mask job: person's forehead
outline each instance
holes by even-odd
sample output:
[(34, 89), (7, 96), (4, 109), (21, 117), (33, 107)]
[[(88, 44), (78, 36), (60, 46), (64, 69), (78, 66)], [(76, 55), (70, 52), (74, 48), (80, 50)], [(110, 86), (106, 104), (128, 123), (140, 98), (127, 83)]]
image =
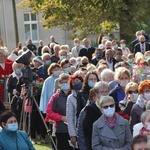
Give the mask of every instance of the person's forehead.
[(145, 150), (149, 150), (150, 148), (148, 149), (148, 146), (146, 142), (142, 142), (140, 143), (136, 143), (134, 146), (134, 150)]
[(107, 56), (108, 54), (112, 54), (112, 51), (106, 51)]
[(74, 42), (79, 42), (79, 40), (77, 39), (75, 39)]

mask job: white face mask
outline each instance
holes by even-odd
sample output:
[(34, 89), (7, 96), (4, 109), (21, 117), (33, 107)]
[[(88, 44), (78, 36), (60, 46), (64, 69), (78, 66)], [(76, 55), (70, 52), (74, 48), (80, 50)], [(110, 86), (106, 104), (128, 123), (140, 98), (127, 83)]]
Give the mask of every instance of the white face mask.
[(121, 87), (126, 87), (126, 86), (129, 82), (129, 80), (121, 80), (120, 83)]
[(112, 117), (114, 115), (115, 111), (115, 107), (111, 108), (111, 107), (106, 108), (108, 109), (103, 109), (103, 111), (107, 118), (108, 117)]
[(150, 100), (150, 92), (147, 93), (147, 92), (144, 93), (144, 97), (146, 100)]
[(147, 122), (146, 125), (147, 126), (146, 129), (150, 131), (150, 122)]
[(124, 44), (119, 45), (123, 48), (125, 48), (126, 45)]
[(74, 44), (76, 47), (80, 45), (79, 43), (74, 43)]

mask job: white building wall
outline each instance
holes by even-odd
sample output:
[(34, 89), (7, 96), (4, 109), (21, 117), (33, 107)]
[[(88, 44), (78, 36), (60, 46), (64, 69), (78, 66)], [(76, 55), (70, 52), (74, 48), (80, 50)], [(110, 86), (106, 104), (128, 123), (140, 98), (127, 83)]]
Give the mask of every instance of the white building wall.
[[(12, 1), (8, 0), (0, 0), (0, 36), (4, 39), (5, 45), (8, 49), (10, 52), (14, 49), (16, 48), (15, 29), (14, 24), (13, 9), (12, 5)], [(69, 40), (66, 35), (67, 35), (67, 32), (58, 28), (56, 28), (45, 30), (44, 26), (43, 28), (44, 23), (40, 22), (42, 17), (42, 14), (38, 13), (37, 18), (38, 16), (38, 29), (39, 39), (37, 40), (43, 40), (45, 46), (46, 45), (50, 42), (50, 37), (52, 34), (55, 38), (56, 42), (57, 42), (61, 45), (64, 44), (68, 44), (70, 47), (71, 49), (74, 45), (73, 44), (73, 40)], [(29, 12), (30, 12), (30, 9), (22, 9), (18, 8), (16, 9), (18, 26), (19, 41), (24, 45), (26, 44), (25, 41), (24, 17), (24, 13)], [(96, 42), (99, 35), (98, 34), (96, 35), (92, 35), (88, 36), (89, 40), (92, 41)], [(120, 40), (119, 33), (118, 31), (113, 33), (116, 39)], [(17, 4), (23, 0), (16, 0), (16, 4)], [(37, 43), (33, 43), (37, 45), (39, 44)]]

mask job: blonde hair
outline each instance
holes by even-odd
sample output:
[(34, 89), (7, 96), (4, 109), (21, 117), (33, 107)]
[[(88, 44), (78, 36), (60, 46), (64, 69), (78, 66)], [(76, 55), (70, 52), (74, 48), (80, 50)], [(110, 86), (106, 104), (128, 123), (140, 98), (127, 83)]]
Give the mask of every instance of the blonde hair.
[(130, 79), (130, 75), (131, 77), (129, 70), (124, 67), (120, 67), (116, 69), (115, 72), (115, 80), (118, 80), (123, 74), (127, 74)]
[(134, 88), (138, 90), (138, 84), (134, 82), (130, 82), (126, 85), (125, 89), (125, 93), (126, 93), (131, 89), (129, 88)]
[(41, 54), (42, 52), (42, 56), (45, 52), (46, 51), (48, 50), (50, 53), (50, 50), (48, 46), (44, 46), (42, 49), (42, 50)]
[(69, 75), (70, 74), (64, 73), (60, 75), (58, 81), (60, 84), (62, 81), (63, 80), (69, 80)]
[(0, 54), (4, 54), (2, 55), (7, 56), (9, 55), (9, 53), (6, 47), (0, 47)]

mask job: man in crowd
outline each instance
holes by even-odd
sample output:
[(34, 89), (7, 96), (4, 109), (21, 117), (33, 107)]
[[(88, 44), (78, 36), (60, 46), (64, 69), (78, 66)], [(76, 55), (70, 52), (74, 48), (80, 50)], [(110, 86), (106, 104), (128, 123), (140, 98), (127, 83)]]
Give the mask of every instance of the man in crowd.
[(73, 56), (74, 58), (75, 56), (75, 58), (79, 56), (80, 50), (81, 50), (83, 46), (81, 45), (80, 44), (80, 40), (77, 38), (75, 38), (74, 41), (74, 46), (71, 51)]
[(139, 36), (143, 35), (141, 33), (141, 31), (137, 31), (135, 35), (136, 35), (136, 39), (131, 42), (131, 51), (133, 54), (134, 50), (134, 46), (139, 42)]
[(84, 38), (83, 41), (83, 47), (80, 51), (79, 56), (82, 56), (80, 57), (85, 56), (89, 59), (90, 62), (92, 58), (92, 54), (95, 52), (95, 48), (91, 46), (89, 40), (86, 38)]
[(113, 71), (114, 71), (114, 67), (117, 62), (117, 61), (114, 57), (114, 51), (111, 49), (107, 49), (105, 53), (105, 59), (107, 62), (109, 66), (109, 69)]
[(146, 51), (150, 50), (150, 46), (149, 43), (145, 42), (145, 38), (144, 35), (141, 35), (139, 38), (139, 42), (135, 45), (134, 50), (134, 54), (137, 54), (135, 53), (140, 52), (144, 54)]
[(30, 50), (36, 55), (36, 53), (37, 49), (35, 45), (33, 44), (31, 39), (28, 39), (28, 42), (26, 47)]
[(43, 65), (39, 67), (37, 74), (39, 75), (39, 77), (44, 79), (44, 80), (48, 77), (48, 73), (47, 70), (49, 66), (51, 63), (51, 57), (49, 53), (44, 53), (42, 56), (42, 60), (44, 64)]

